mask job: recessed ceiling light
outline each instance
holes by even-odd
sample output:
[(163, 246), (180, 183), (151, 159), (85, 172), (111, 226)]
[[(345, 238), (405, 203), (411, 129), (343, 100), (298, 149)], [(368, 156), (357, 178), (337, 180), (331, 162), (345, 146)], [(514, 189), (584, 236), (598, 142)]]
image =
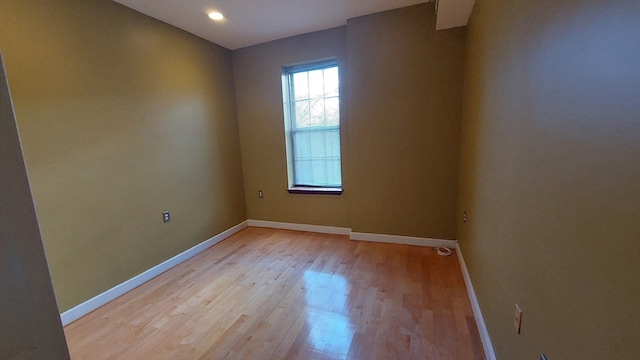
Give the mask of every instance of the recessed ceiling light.
[(224, 19), (224, 17), (222, 13), (215, 11), (213, 12), (211, 12), (207, 15), (213, 20), (219, 21), (223, 19)]

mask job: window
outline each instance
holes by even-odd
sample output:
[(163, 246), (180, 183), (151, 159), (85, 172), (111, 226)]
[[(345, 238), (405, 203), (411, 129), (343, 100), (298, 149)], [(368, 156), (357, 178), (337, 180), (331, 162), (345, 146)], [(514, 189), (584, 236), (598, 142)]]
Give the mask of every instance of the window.
[(289, 185), (289, 192), (323, 193), (340, 194), (342, 185), (340, 147), (340, 112), (339, 89), (339, 74), (337, 61), (333, 60), (284, 68), (283, 81), (283, 90)]

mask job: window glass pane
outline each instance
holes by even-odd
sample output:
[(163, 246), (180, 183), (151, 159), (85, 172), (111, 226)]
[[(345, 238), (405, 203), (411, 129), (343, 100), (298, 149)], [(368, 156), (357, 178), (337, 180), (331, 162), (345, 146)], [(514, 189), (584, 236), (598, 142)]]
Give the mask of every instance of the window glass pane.
[(324, 96), (323, 72), (323, 70), (314, 70), (308, 72), (309, 80), (309, 98), (318, 98)]
[(295, 100), (308, 99), (308, 76), (307, 72), (293, 73), (293, 84)]
[(340, 159), (334, 160), (328, 160), (327, 165), (327, 181), (328, 185), (337, 186), (341, 185), (341, 176)]
[(309, 101), (299, 101), (295, 103), (295, 121), (294, 128), (302, 128), (310, 126), (309, 107)]
[(326, 161), (322, 160), (316, 160), (312, 162), (311, 166), (312, 176), (312, 180), (314, 184), (323, 185), (327, 185), (327, 170)]
[(294, 180), (296, 184), (304, 184), (308, 185), (313, 184), (313, 181), (311, 175), (312, 174), (311, 169), (311, 161), (307, 160), (302, 160), (298, 161), (294, 161), (294, 165), (295, 171), (294, 176)]
[(322, 158), (326, 157), (325, 135), (325, 131), (312, 131), (310, 133), (311, 155), (312, 158)]
[(333, 97), (325, 99), (325, 120), (327, 126), (334, 126), (339, 125), (339, 97)]
[(340, 155), (340, 137), (339, 130), (330, 130), (325, 133), (326, 153), (326, 157), (334, 157), (339, 159)]
[(310, 119), (309, 126), (325, 126), (324, 103), (324, 99), (320, 98), (311, 100), (310, 113)]
[(339, 76), (337, 67), (331, 67), (333, 68), (328, 68), (324, 70), (324, 85), (325, 91), (324, 96), (327, 97), (334, 96), (338, 96), (339, 92)]
[(309, 132), (296, 132), (293, 137), (294, 159), (306, 159), (310, 158), (311, 154), (310, 140), (310, 136)]

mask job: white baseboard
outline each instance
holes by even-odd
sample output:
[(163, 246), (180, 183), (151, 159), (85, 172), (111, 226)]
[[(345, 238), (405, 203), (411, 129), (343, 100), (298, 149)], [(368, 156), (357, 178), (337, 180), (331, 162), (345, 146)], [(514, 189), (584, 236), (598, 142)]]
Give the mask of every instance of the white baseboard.
[(445, 247), (454, 249), (457, 243), (455, 240), (450, 240), (427, 238), (394, 235), (367, 233), (352, 232), (350, 228), (316, 225), (293, 223), (249, 219), (247, 222), (249, 227), (261, 227), (299, 231), (303, 231), (330, 234), (345, 235), (349, 235), (351, 240), (357, 240), (377, 242), (401, 244), (436, 247)]
[(412, 245), (420, 246), (437, 247), (455, 248), (457, 241), (451, 240), (428, 238), (395, 235), (379, 234), (370, 233), (350, 232), (350, 240), (356, 240), (388, 243)]
[(96, 309), (150, 280), (185, 261), (200, 253), (219, 242), (247, 227), (247, 220), (214, 236), (171, 258), (163, 262), (124, 282), (119, 284), (100, 294), (62, 313), (61, 318), (63, 326), (67, 325)]
[(260, 220), (252, 220), (247, 220), (248, 226), (253, 227), (260, 227), (280, 229), (321, 233), (329, 234), (344, 235), (348, 235), (352, 232), (350, 228), (328, 226), (304, 224), (290, 223), (270, 221)]
[(477, 326), (484, 351), (487, 360), (495, 360), (496, 358), (494, 351), (480, 308), (466, 265), (459, 244), (456, 244), (455, 248), (464, 280), (474, 316)]

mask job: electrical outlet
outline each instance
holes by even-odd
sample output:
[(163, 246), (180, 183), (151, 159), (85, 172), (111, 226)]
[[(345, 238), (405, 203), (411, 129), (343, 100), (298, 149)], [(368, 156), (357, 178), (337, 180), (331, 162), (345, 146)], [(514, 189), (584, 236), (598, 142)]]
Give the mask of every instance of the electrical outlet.
[(166, 223), (170, 221), (170, 212), (168, 211), (164, 211), (162, 214), (163, 218), (163, 222)]
[(515, 311), (514, 322), (513, 324), (516, 331), (516, 333), (520, 334), (521, 330), (522, 315), (522, 311), (517, 303), (515, 306)]
[(259, 198), (263, 198), (263, 191), (261, 190), (258, 191), (258, 196)]
[(467, 221), (467, 213), (468, 212), (464, 211), (463, 216), (463, 222), (466, 223)]

